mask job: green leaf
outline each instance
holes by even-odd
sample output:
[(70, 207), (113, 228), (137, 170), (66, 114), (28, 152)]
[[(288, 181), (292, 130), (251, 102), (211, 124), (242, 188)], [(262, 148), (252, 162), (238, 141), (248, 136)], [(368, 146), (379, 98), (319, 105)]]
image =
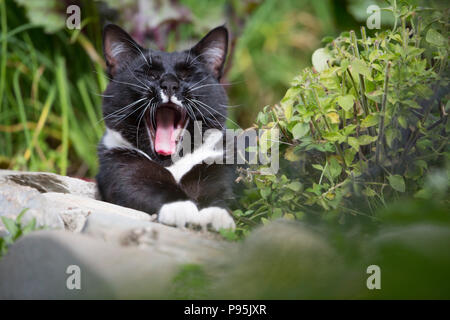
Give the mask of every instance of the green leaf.
[(379, 115), (375, 114), (369, 114), (361, 123), (361, 127), (366, 128), (376, 125), (379, 123)]
[(35, 25), (40, 26), (44, 28), (46, 33), (53, 33), (64, 28), (66, 19), (65, 10), (58, 10), (61, 9), (59, 1), (55, 0), (41, 1), (36, 1), (16, 0), (17, 3), (24, 7), (25, 7), (28, 19)]
[(365, 190), (363, 190), (363, 194), (369, 197), (372, 197), (376, 195), (376, 192), (372, 189), (368, 187), (367, 186)]
[(223, 238), (224, 237), (226, 240), (230, 241), (234, 241), (238, 240), (238, 237), (235, 231), (230, 229), (220, 229), (219, 232)]
[(431, 44), (439, 47), (443, 47), (446, 43), (446, 39), (437, 31), (433, 29), (430, 28), (427, 33), (426, 36), (426, 41)]
[(287, 103), (284, 109), (284, 114), (287, 121), (291, 121), (290, 120), (293, 114), (293, 103), (289, 103), (288, 105)]
[(344, 158), (347, 165), (348, 166), (350, 166), (352, 163), (354, 159), (356, 152), (353, 148), (349, 148), (344, 151)]
[(272, 191), (270, 187), (266, 187), (268, 188), (261, 189), (260, 192), (261, 196), (265, 199), (267, 199), (271, 193)]
[(401, 116), (399, 116), (398, 119), (398, 121), (401, 127), (405, 129), (407, 126), (407, 122), (405, 117)]
[(293, 135), (294, 139), (299, 139), (306, 135), (308, 132), (310, 128), (308, 123), (297, 123), (293, 128), (291, 131)]
[(260, 124), (265, 125), (267, 124), (269, 119), (268, 114), (263, 112), (259, 112), (257, 116), (257, 122)]
[(405, 104), (414, 109), (421, 109), (421, 107), (416, 101), (412, 100), (403, 100), (402, 103)]
[(300, 191), (302, 187), (302, 184), (300, 182), (296, 181), (289, 183), (286, 187), (296, 192)]
[(19, 225), (21, 222), (21, 220), (24, 215), (28, 210), (28, 208), (24, 208), (19, 214), (16, 219), (16, 221)]
[(13, 239), (15, 236), (19, 231), (19, 229), (14, 220), (10, 218), (6, 217), (1, 217), (1, 219), (7, 230), (10, 234)]
[(301, 90), (299, 87), (292, 87), (287, 90), (287, 91), (280, 103), (285, 113), (286, 119), (289, 121), (292, 116), (293, 110), (293, 106), (296, 101), (297, 100)]
[(373, 90), (375, 91), (368, 92), (365, 94), (367, 98), (378, 103), (381, 103), (381, 97), (383, 94), (384, 93), (380, 90)]
[(337, 158), (331, 158), (329, 162), (329, 167), (330, 173), (333, 179), (339, 176), (342, 170), (342, 168), (339, 163), (336, 159)]
[(337, 103), (346, 111), (350, 111), (352, 108), (354, 104), (354, 96), (352, 95), (347, 95), (343, 96), (339, 96), (337, 99)]
[(312, 164), (312, 167), (320, 171), (323, 171), (324, 168), (322, 168), (324, 167), (318, 164)]
[(386, 134), (386, 141), (387, 145), (391, 148), (392, 147), (392, 143), (397, 136), (397, 133), (398, 131), (391, 128), (388, 128), (386, 131), (385, 136)]
[(300, 220), (304, 217), (305, 213), (301, 211), (299, 211), (295, 213), (295, 217), (299, 220)]
[(286, 192), (282, 195), (281, 200), (283, 201), (287, 201), (292, 200), (295, 196), (296, 195), (292, 192)]
[(289, 161), (293, 162), (297, 161), (301, 159), (300, 155), (296, 154), (295, 151), (295, 147), (291, 146), (287, 148), (284, 154), (284, 158)]
[(23, 228), (22, 233), (24, 235), (25, 235), (32, 231), (36, 230), (36, 219), (33, 217), (27, 225)]
[(271, 220), (274, 220), (282, 217), (283, 213), (283, 210), (280, 208), (274, 208), (272, 213)]
[(344, 136), (338, 132), (327, 132), (322, 134), (323, 138), (329, 141), (334, 142), (338, 141), (340, 142), (345, 141), (345, 136)]
[(352, 70), (362, 75), (371, 80), (372, 79), (370, 70), (368, 66), (367, 66), (365, 62), (359, 59), (354, 59), (351, 64)]
[(359, 149), (359, 143), (357, 138), (353, 137), (349, 137), (348, 139), (348, 143), (354, 150), (358, 151)]
[(374, 137), (367, 135), (363, 135), (359, 137), (358, 136), (358, 141), (359, 145), (366, 145), (377, 140), (377, 138), (376, 136)]
[(405, 184), (404, 179), (402, 176), (398, 175), (389, 175), (388, 178), (390, 184), (393, 189), (400, 192), (405, 192)]
[(336, 124), (336, 123), (340, 123), (340, 119), (338, 114), (335, 112), (329, 112), (331, 113), (327, 113), (326, 116), (330, 119), (331, 123)]

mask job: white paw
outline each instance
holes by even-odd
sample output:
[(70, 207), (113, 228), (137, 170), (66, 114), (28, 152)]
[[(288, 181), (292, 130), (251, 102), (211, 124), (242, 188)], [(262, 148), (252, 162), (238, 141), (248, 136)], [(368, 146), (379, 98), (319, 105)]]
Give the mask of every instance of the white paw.
[(175, 226), (180, 228), (184, 228), (188, 224), (199, 224), (199, 212), (195, 204), (191, 201), (179, 201), (163, 205), (159, 211), (158, 220), (161, 223), (168, 225)]
[(225, 209), (217, 207), (211, 207), (205, 208), (199, 211), (196, 206), (192, 201), (179, 201), (163, 205), (159, 211), (158, 220), (161, 223), (168, 225), (184, 228), (186, 225), (199, 226), (204, 230), (210, 225), (213, 230), (218, 231), (223, 228), (226, 229), (235, 229), (235, 225), (234, 221), (230, 215)]
[(200, 210), (199, 214), (202, 224), (202, 225), (206, 225), (210, 224), (214, 230), (218, 231), (223, 228), (224, 229), (235, 229), (235, 223), (228, 211), (222, 208), (218, 207), (208, 207)]

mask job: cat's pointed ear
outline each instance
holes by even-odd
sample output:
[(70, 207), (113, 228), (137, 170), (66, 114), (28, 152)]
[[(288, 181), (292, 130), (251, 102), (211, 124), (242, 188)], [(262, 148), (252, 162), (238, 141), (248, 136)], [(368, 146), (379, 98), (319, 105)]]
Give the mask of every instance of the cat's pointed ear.
[(117, 71), (123, 64), (128, 63), (139, 54), (143, 50), (132, 38), (128, 33), (118, 26), (113, 24), (107, 24), (103, 30), (103, 51), (109, 73), (113, 78)]
[(228, 43), (228, 32), (225, 26), (220, 26), (212, 30), (195, 45), (191, 50), (193, 52), (202, 60), (206, 63), (207, 66), (214, 76), (219, 80), (222, 75), (223, 67), (227, 55)]

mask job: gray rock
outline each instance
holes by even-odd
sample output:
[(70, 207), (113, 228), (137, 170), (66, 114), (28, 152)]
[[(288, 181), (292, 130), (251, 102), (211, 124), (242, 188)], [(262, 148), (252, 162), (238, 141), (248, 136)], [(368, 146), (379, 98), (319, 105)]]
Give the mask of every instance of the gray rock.
[(38, 172), (21, 172), (6, 170), (0, 170), (0, 184), (15, 184), (30, 187), (41, 193), (53, 192), (62, 193), (67, 193), (95, 199), (97, 195), (97, 191), (96, 184), (92, 182), (88, 182), (80, 179), (57, 175), (52, 173)]
[[(61, 229), (65, 227), (65, 223), (63, 219), (63, 213), (58, 211), (54, 206), (53, 199), (45, 195), (52, 193), (64, 194), (78, 196), (84, 199), (95, 199), (96, 193), (96, 187), (95, 183), (89, 182), (74, 178), (60, 176), (52, 173), (30, 172), (18, 172), (6, 170), (0, 170), (0, 216), (4, 216), (15, 219), (23, 209), (27, 208), (28, 210), (24, 216), (23, 221), (28, 222), (31, 218), (35, 218), (38, 226), (45, 226), (49, 228), (56, 228)], [(66, 216), (66, 221), (72, 221), (69, 226), (74, 231), (80, 230), (82, 222), (79, 217), (72, 219)], [(0, 235), (5, 234), (5, 229), (0, 221)], [(72, 220), (76, 221), (78, 225), (74, 225)]]
[[(104, 298), (161, 297), (180, 266), (186, 263), (210, 263), (225, 256), (231, 245), (225, 242), (216, 234), (174, 228), (154, 222), (156, 217), (146, 213), (100, 201), (95, 199), (95, 184), (76, 179), (41, 173), (17, 173), (9, 171), (0, 171), (0, 216), (7, 216), (14, 219), (24, 208), (28, 208), (22, 221), (26, 222), (33, 218), (48, 230), (33, 232), (21, 238), (9, 248), (7, 255), (0, 259), (0, 299), (21, 298)], [(82, 290), (69, 290), (66, 286), (66, 280), (70, 275), (65, 273), (68, 265), (78, 265), (82, 273)], [(0, 221), (0, 232), (7, 233)]]
[[(30, 234), (20, 239), (11, 247), (6, 256), (0, 260), (0, 299), (75, 299), (84, 298), (91, 299), (114, 298), (150, 298), (163, 295), (177, 269), (177, 265), (170, 257), (155, 250), (142, 250), (138, 248), (123, 248), (83, 235), (60, 231), (38, 231)], [(73, 272), (67, 273), (69, 266), (76, 266), (80, 268), (80, 289), (69, 289), (67, 285)]]

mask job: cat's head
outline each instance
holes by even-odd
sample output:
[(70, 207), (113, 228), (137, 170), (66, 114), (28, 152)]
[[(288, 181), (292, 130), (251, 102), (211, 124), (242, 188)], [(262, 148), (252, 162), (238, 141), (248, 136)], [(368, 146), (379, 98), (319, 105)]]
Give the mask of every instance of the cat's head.
[(202, 121), (202, 131), (211, 128), (223, 130), (225, 126), (227, 98), (224, 89), (219, 82), (227, 53), (228, 39), (227, 29), (222, 26), (213, 29), (193, 47), (185, 51), (165, 52), (143, 48), (138, 44), (121, 28), (111, 23), (104, 28), (103, 39), (103, 49), (110, 81), (103, 98), (103, 111), (106, 127), (119, 133), (126, 142), (154, 157), (161, 159), (172, 155), (177, 149), (183, 129), (189, 130), (193, 138), (194, 121)]

